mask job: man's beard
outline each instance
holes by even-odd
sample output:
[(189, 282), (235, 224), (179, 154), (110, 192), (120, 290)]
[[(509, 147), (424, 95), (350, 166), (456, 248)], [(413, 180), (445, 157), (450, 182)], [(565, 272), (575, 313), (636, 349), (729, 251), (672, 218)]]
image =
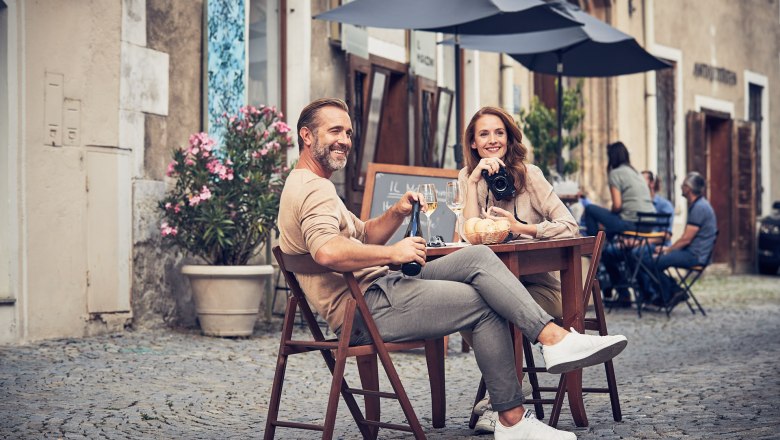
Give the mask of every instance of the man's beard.
[[(312, 148), (313, 157), (322, 167), (330, 172), (334, 172), (340, 170), (346, 166), (349, 149), (348, 147), (342, 147), (335, 143), (328, 146), (321, 146), (316, 136)], [(343, 160), (339, 160), (335, 159), (330, 156), (331, 146), (345, 151), (345, 156)]]

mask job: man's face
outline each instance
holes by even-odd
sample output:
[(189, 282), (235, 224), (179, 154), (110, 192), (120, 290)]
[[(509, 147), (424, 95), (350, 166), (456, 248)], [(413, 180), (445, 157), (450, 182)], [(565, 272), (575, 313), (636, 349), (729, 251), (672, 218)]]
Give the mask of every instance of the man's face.
[(682, 196), (686, 198), (687, 198), (691, 190), (689, 186), (685, 184), (682, 184), (681, 188)]
[(317, 117), (317, 126), (312, 133), (314, 139), (311, 148), (313, 158), (326, 170), (331, 173), (346, 167), (347, 158), (352, 146), (351, 138), (353, 131), (349, 115), (339, 108), (330, 106), (319, 110)]

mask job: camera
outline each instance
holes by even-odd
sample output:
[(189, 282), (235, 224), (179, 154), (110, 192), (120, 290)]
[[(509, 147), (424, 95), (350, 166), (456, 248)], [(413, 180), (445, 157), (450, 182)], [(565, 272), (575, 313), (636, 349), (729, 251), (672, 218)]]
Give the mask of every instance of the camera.
[(513, 198), (515, 194), (514, 179), (506, 170), (502, 165), (497, 172), (491, 175), (484, 168), (481, 173), (494, 197), (497, 200), (509, 200)]

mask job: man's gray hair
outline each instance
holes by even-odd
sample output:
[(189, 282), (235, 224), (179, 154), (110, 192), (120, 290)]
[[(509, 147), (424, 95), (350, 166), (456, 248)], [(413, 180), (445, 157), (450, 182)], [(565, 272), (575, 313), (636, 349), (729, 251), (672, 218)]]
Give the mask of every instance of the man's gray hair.
[(704, 178), (699, 172), (694, 171), (689, 173), (684, 180), (683, 184), (689, 187), (694, 194), (698, 196), (703, 195), (705, 189), (706, 183)]

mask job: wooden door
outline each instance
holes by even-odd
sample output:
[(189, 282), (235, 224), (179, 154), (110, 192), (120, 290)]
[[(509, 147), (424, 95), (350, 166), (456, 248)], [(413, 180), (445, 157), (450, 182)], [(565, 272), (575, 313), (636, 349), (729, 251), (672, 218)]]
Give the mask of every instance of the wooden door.
[(731, 231), (732, 265), (735, 271), (741, 273), (752, 271), (754, 265), (756, 234), (755, 228), (756, 222), (757, 201), (756, 194), (757, 190), (756, 161), (756, 130), (755, 123), (746, 121), (735, 121), (732, 131), (731, 186), (733, 206), (731, 213)]
[(707, 156), (708, 152), (706, 136), (706, 115), (699, 112), (689, 111), (686, 116), (686, 121), (687, 131), (686, 135), (687, 155), (687, 164), (686, 173), (693, 171), (697, 171), (707, 178), (707, 166), (708, 160)]
[(713, 262), (733, 264), (731, 253), (732, 249), (732, 229), (731, 225), (733, 205), (732, 200), (732, 151), (731, 147), (733, 120), (706, 116), (706, 141), (707, 145), (706, 152), (707, 162), (704, 168), (705, 172), (700, 171), (704, 176), (707, 182), (706, 196), (710, 202), (716, 215), (719, 232), (719, 236), (715, 246), (713, 257)]

